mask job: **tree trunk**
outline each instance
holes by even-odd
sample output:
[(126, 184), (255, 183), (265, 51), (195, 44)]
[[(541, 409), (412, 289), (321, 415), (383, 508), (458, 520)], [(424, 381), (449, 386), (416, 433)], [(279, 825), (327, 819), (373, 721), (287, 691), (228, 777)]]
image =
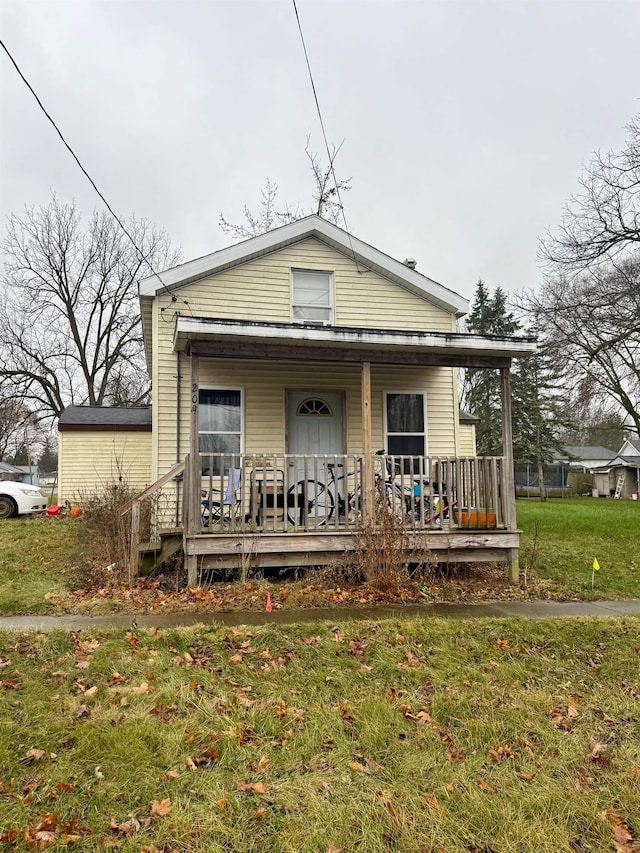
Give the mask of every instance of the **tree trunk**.
[(539, 489), (540, 500), (543, 502), (546, 502), (547, 498), (546, 488), (544, 482), (544, 466), (539, 456), (537, 462)]

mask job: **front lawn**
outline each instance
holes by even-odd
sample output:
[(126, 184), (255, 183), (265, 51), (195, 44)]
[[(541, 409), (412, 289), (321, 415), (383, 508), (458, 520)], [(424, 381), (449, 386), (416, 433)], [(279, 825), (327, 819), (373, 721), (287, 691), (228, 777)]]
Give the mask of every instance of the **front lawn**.
[[(32, 613), (37, 614), (196, 610), (262, 609), (269, 590), (276, 606), (292, 609), (323, 606), (360, 606), (385, 601), (461, 601), (539, 598), (611, 598), (640, 596), (640, 501), (621, 501), (593, 499), (550, 500), (544, 504), (534, 499), (517, 501), (518, 522), (523, 531), (520, 559), (523, 583), (519, 588), (508, 584), (504, 567), (470, 566), (448, 577), (436, 576), (420, 590), (404, 588), (381, 595), (377, 590), (359, 586), (348, 588), (309, 572), (298, 583), (276, 584), (258, 582), (246, 584), (217, 584), (211, 589), (177, 593), (175, 576), (168, 576), (160, 583), (143, 581), (133, 589), (111, 584), (114, 577), (105, 571), (110, 558), (99, 551), (81, 519), (21, 519), (0, 522), (0, 614)], [(591, 568), (595, 556), (601, 567), (595, 578), (595, 590), (591, 590)]]
[(8, 851), (51, 850), (240, 853), (378, 853), (392, 849), (404, 853), (603, 853), (638, 853), (640, 836), (640, 624), (638, 620), (464, 621), (403, 619), (373, 623), (232, 629), (0, 636), (0, 839)]
[[(551, 580), (569, 595), (584, 598), (640, 597), (640, 501), (586, 498), (582, 499), (551, 499), (544, 503), (534, 499), (517, 500), (517, 520), (523, 534), (520, 556), (521, 569), (532, 562), (534, 574)], [(591, 591), (591, 577), (594, 557), (601, 567), (595, 578), (595, 590)]]

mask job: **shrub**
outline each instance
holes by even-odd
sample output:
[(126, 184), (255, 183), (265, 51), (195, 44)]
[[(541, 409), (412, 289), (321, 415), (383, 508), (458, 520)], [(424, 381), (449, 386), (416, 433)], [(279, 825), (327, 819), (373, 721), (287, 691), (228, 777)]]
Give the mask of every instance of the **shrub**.
[[(131, 487), (125, 480), (107, 482), (97, 491), (81, 494), (78, 502), (82, 506), (85, 527), (87, 534), (92, 540), (92, 550), (103, 555), (103, 565), (111, 569), (110, 575), (112, 579), (122, 581), (128, 579), (131, 529), (131, 512), (121, 512), (139, 492)], [(143, 540), (150, 537), (151, 506), (149, 501), (144, 501), (141, 506), (141, 536)]]
[(328, 575), (344, 582), (365, 583), (381, 591), (387, 591), (414, 582), (423, 582), (432, 576), (437, 568), (437, 561), (424, 543), (423, 537), (407, 529), (403, 513), (392, 509), (383, 490), (383, 483), (380, 492), (376, 492), (373, 516), (362, 523), (354, 535), (353, 548), (327, 567)]

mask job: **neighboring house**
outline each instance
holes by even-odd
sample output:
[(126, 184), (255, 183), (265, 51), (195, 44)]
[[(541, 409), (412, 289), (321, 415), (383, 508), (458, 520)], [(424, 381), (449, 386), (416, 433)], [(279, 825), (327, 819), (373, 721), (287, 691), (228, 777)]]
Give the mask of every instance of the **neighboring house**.
[(20, 482), (22, 481), (23, 472), (19, 467), (9, 463), (0, 461), (0, 480)]
[[(140, 281), (140, 301), (147, 364), (152, 383), (151, 478), (163, 492), (161, 526), (182, 526), (189, 584), (196, 585), (201, 570), (245, 565), (316, 565), (351, 547), (358, 522), (374, 513), (376, 483), (412, 510), (406, 524), (422, 537), (421, 542), (445, 560), (506, 560), (516, 576), (519, 539), (515, 517), (510, 412), (510, 364), (513, 357), (527, 356), (535, 350), (534, 340), (456, 333), (457, 321), (468, 309), (468, 301), (417, 271), (413, 262), (401, 263), (317, 216), (311, 216)], [(459, 412), (457, 376), (460, 366), (501, 370), (503, 406), (504, 457), (476, 460), (473, 419)], [(442, 496), (459, 509), (485, 508), (486, 513), (438, 514)], [(61, 446), (59, 465), (63, 491), (68, 458)], [(65, 413), (61, 421), (61, 440), (65, 440)]]
[(37, 465), (14, 465), (4, 462), (0, 462), (0, 480), (11, 480), (17, 482), (21, 482), (38, 486), (40, 482), (39, 471)]
[(459, 412), (458, 452), (462, 456), (476, 457), (476, 441), (475, 424), (479, 422), (479, 418), (461, 409)]
[(58, 425), (58, 499), (60, 503), (76, 501), (91, 494), (98, 494), (109, 482), (124, 482), (135, 490), (141, 490), (151, 482), (151, 407), (126, 408), (122, 407), (70, 406), (61, 415)]
[(608, 496), (618, 494), (620, 498), (638, 498), (640, 487), (640, 441), (626, 439), (617, 454), (613, 454), (607, 463), (593, 468), (594, 480), (594, 488), (598, 489), (600, 495)]
[(568, 446), (564, 448), (565, 452), (565, 459), (570, 467), (577, 470), (592, 471), (597, 468), (605, 466), (616, 456), (615, 452), (603, 446)]

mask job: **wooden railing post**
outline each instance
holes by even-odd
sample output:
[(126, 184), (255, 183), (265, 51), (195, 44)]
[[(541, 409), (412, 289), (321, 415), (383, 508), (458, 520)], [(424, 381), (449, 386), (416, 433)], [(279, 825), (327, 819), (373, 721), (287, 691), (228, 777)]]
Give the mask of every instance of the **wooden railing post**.
[(139, 564), (140, 526), (140, 511), (141, 505), (140, 501), (135, 500), (131, 507), (130, 553), (129, 568), (129, 585), (133, 586), (134, 581), (138, 574)]
[[(501, 380), (502, 424), (502, 437), (504, 464), (503, 480), (504, 484), (505, 519), (508, 530), (516, 530), (517, 526), (516, 513), (513, 450), (512, 425), (511, 394), (510, 367), (500, 368)], [(509, 575), (512, 582), (517, 583), (519, 579), (518, 549), (513, 548), (509, 550), (508, 563)]]
[[(199, 355), (192, 347), (190, 354), (191, 377), (190, 388), (190, 434), (188, 459), (186, 463), (187, 480), (186, 499), (187, 516), (185, 528), (187, 535), (196, 535), (201, 532), (201, 490), (202, 472), (199, 448)], [(188, 553), (188, 547), (185, 541), (185, 566), (187, 570), (188, 585), (191, 589), (196, 586), (198, 581), (197, 562), (197, 556)]]

